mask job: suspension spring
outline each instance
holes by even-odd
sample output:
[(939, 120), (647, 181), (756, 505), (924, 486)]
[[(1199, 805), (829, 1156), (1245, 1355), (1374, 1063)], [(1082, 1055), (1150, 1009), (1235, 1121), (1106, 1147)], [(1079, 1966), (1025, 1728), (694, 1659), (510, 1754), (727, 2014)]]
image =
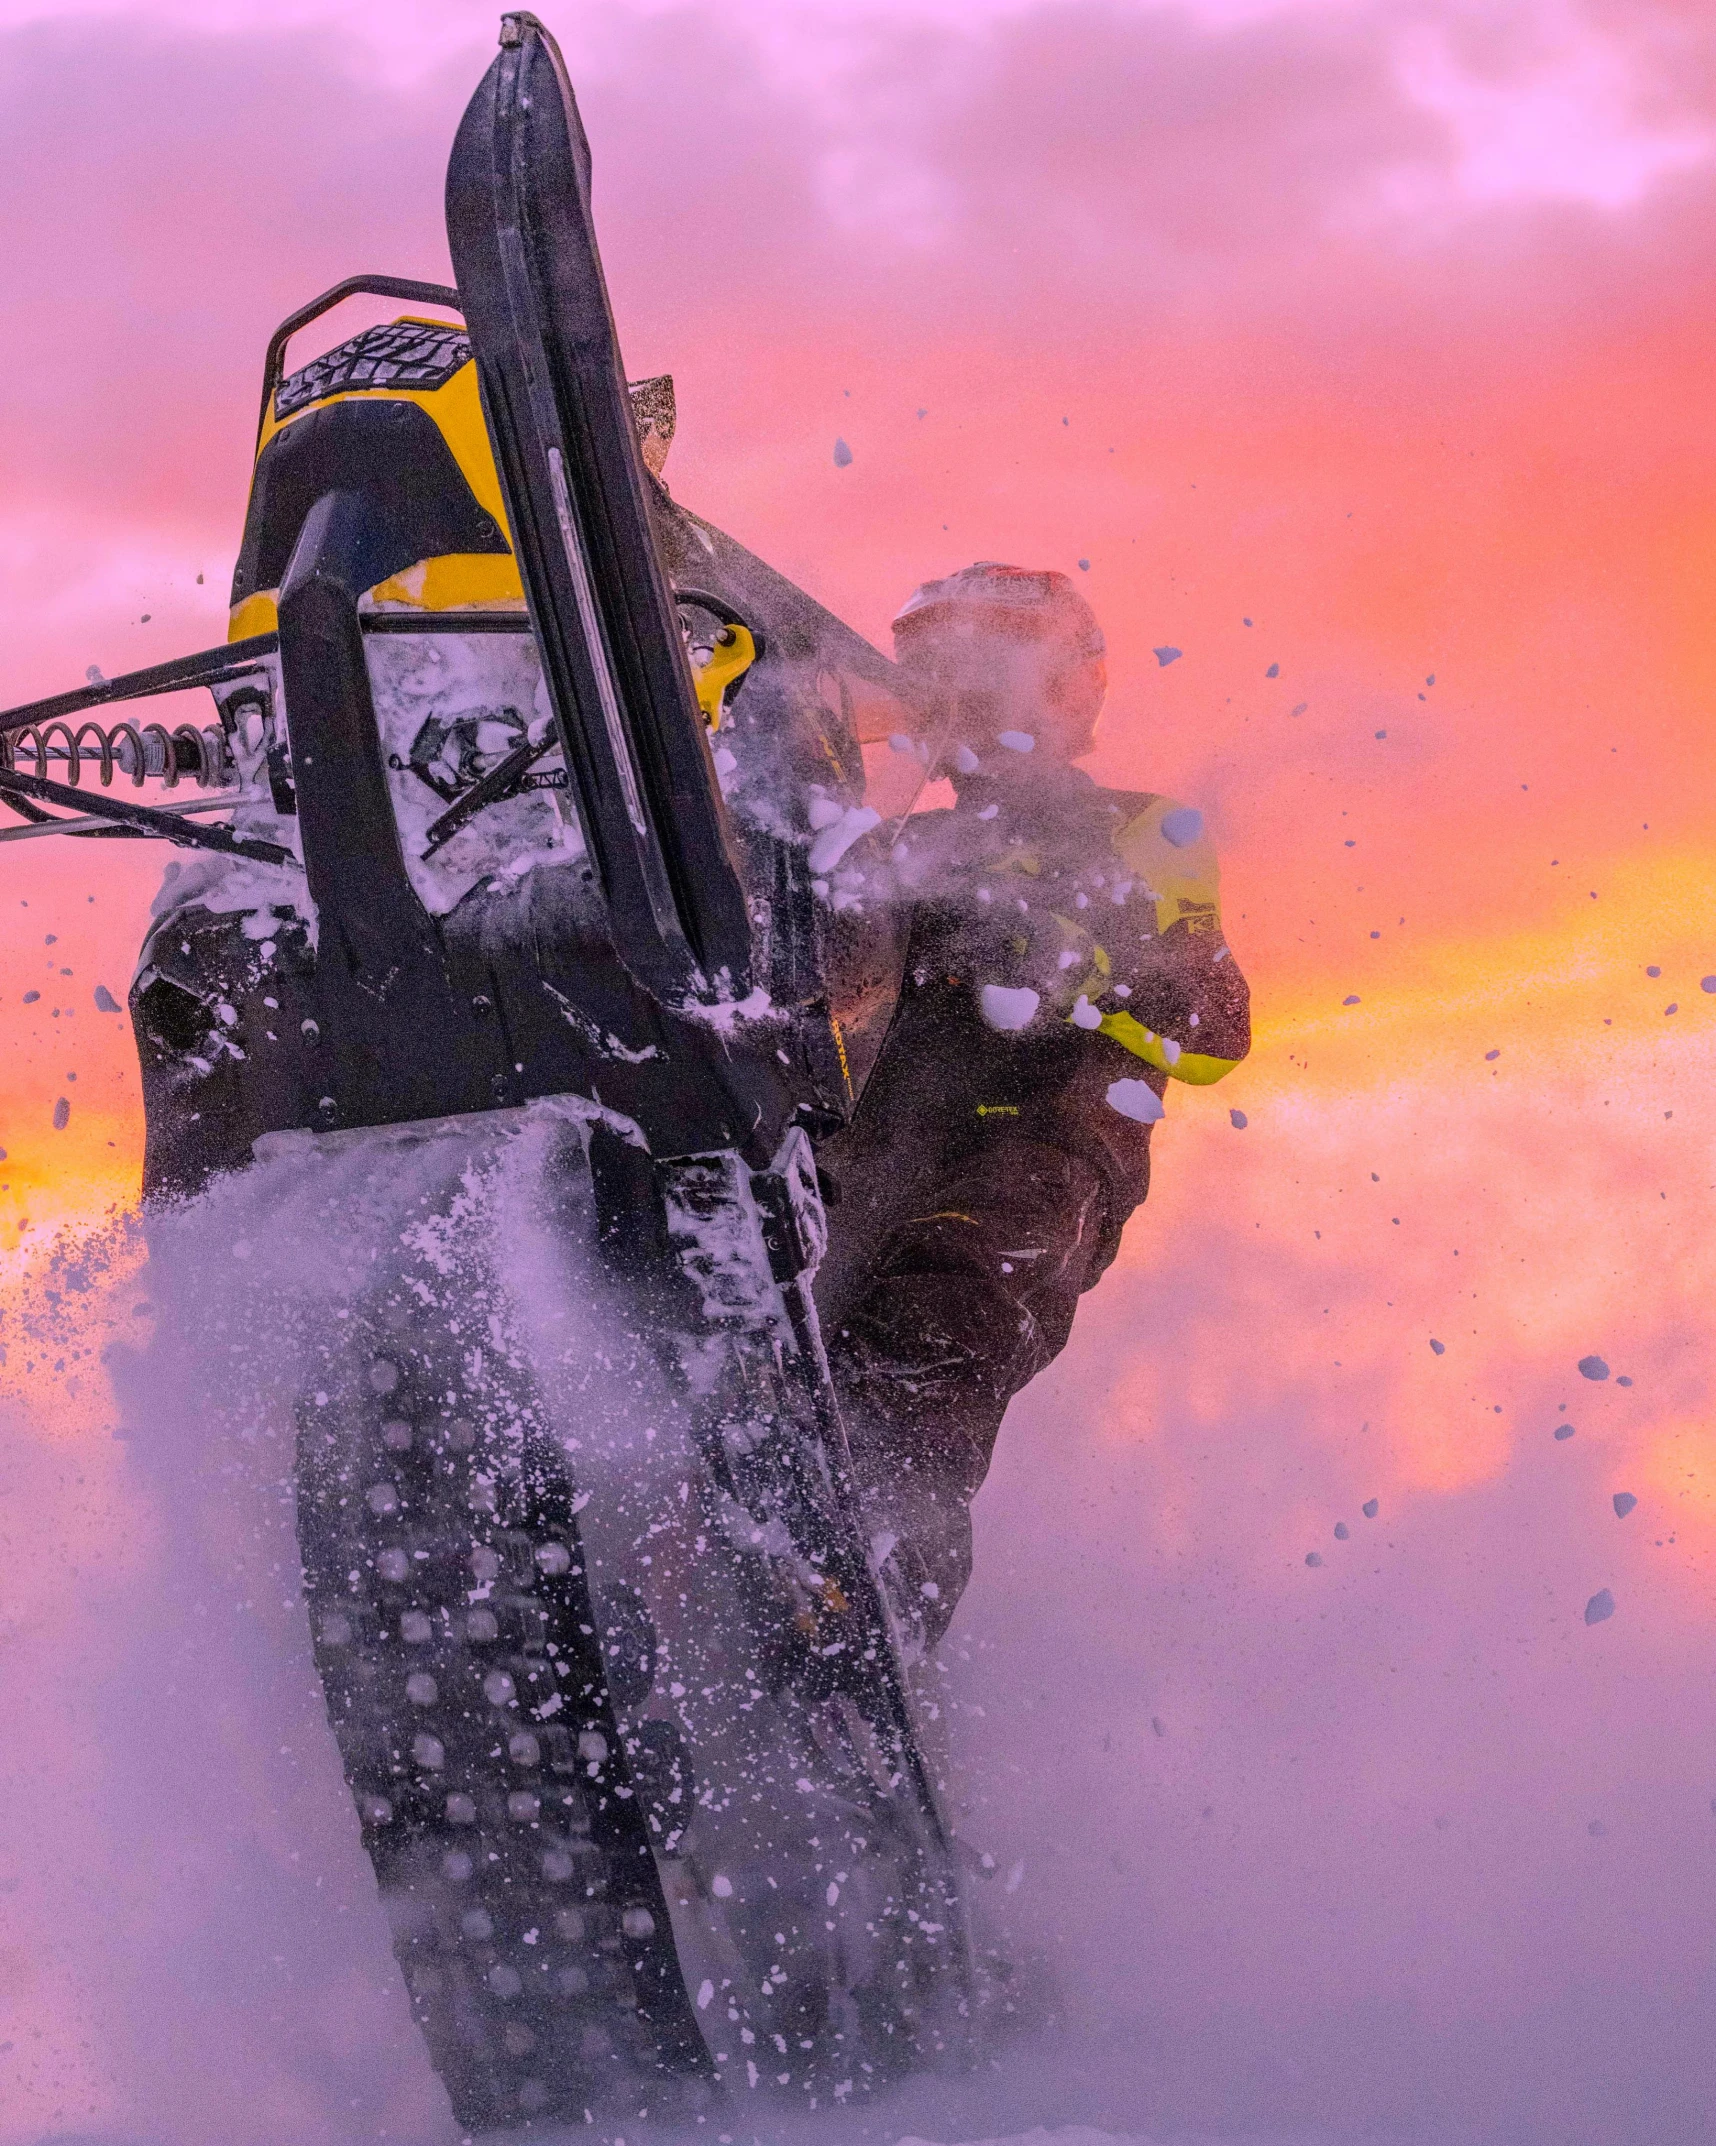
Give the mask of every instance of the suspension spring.
[(0, 735), (0, 767), (13, 772), (26, 759), (35, 775), (47, 776), (51, 769), (64, 771), (56, 778), (78, 786), (86, 763), (96, 767), (102, 787), (111, 787), (116, 770), (138, 788), (154, 778), (171, 790), (187, 775), (203, 789), (236, 786), (240, 776), (221, 729), (182, 724), (172, 729), (158, 722), (138, 726), (126, 720), (107, 726), (90, 719), (76, 726), (60, 720)]

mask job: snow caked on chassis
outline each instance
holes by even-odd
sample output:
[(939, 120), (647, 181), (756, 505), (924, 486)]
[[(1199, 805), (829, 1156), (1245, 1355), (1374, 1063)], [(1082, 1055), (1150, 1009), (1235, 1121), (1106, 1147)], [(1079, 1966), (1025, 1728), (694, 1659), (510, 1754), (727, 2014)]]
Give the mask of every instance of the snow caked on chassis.
[[(743, 548), (675, 504), (658, 480), (673, 413), (668, 380), (627, 388), (590, 218), (590, 155), (559, 51), (534, 16), (513, 14), (456, 134), (445, 202), (456, 288), (356, 275), (289, 318), (271, 340), (227, 644), (0, 716), (0, 798), (19, 821), (0, 838), (163, 839), (178, 846), (130, 992), (146, 1107), (145, 1211), (266, 1163), (313, 1187), (365, 1153), (428, 1186), (420, 1210), (452, 1209), (483, 1158), (526, 1157), (540, 1225), (599, 1273), (648, 1396), (605, 1440), (575, 1438), (523, 1352), (500, 1345), (482, 1292), (445, 1290), (424, 1227), (379, 1245), (295, 1404), (297, 1537), (326, 1706), (418, 2023), (465, 2128), (703, 2106), (726, 2091), (824, 2107), (969, 2051), (978, 1997), (965, 1906), (896, 1611), (862, 1531), (810, 1286), (827, 1236), (814, 1145), (849, 1121), (898, 995), (903, 935), (888, 905), (841, 893), (873, 832), (853, 705), (897, 686), (885, 658)], [(356, 292), (429, 308), (365, 330), (288, 374), (289, 338)], [(203, 686), (219, 715), (204, 728), (96, 713)]]

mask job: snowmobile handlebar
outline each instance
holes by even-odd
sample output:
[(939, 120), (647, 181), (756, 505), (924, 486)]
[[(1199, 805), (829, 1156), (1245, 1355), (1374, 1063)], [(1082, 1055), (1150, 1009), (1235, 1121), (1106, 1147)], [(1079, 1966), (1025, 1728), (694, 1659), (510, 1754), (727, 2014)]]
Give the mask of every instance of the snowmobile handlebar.
[(258, 443), (266, 426), (270, 403), (284, 377), (285, 352), (292, 336), (350, 296), (365, 294), (436, 305), (463, 313), (462, 303), (456, 288), (418, 280), (371, 274), (358, 274), (346, 278), (288, 316), (276, 329), (267, 347), (258, 428)]

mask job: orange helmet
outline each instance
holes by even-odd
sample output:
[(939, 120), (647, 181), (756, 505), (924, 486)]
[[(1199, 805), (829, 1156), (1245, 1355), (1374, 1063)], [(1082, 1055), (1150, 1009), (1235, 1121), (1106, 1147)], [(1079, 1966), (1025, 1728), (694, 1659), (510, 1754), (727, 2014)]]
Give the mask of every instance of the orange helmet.
[(1064, 573), (980, 562), (917, 589), (893, 622), (896, 658), (926, 718), (932, 708), (960, 743), (974, 748), (1014, 730), (1028, 733), (1050, 758), (1075, 759), (1090, 750), (1107, 683), (1104, 639), (1091, 608)]
[(942, 579), (925, 583), (915, 591), (892, 622), (897, 652), (901, 660), (961, 641), (993, 636), (1019, 642), (1047, 644), (1044, 653), (1058, 652), (1073, 661), (1104, 655), (1106, 644), (1093, 612), (1067, 575), (1053, 570), (1030, 570), (994, 562), (978, 562)]

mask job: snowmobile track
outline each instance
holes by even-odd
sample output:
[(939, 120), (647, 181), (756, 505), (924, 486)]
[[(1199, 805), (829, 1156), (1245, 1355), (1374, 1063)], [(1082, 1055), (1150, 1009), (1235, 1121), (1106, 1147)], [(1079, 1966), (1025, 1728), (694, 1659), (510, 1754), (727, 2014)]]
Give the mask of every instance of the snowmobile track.
[[(479, 2127), (533, 2119), (575, 2120), (658, 2077), (681, 2103), (710, 2068), (680, 1977), (645, 1816), (652, 1787), (665, 1802), (688, 1761), (660, 1735), (642, 1742), (635, 1790), (609, 1694), (564, 1464), (542, 1432), (535, 1395), (523, 1373), (424, 1312), (407, 1270), (352, 1311), (348, 1344), (327, 1388), (300, 1403), (299, 1524), (318, 1670), (413, 2005), (461, 2123)], [(630, 1679), (649, 1680), (647, 1631), (635, 1631), (623, 1651)]]

